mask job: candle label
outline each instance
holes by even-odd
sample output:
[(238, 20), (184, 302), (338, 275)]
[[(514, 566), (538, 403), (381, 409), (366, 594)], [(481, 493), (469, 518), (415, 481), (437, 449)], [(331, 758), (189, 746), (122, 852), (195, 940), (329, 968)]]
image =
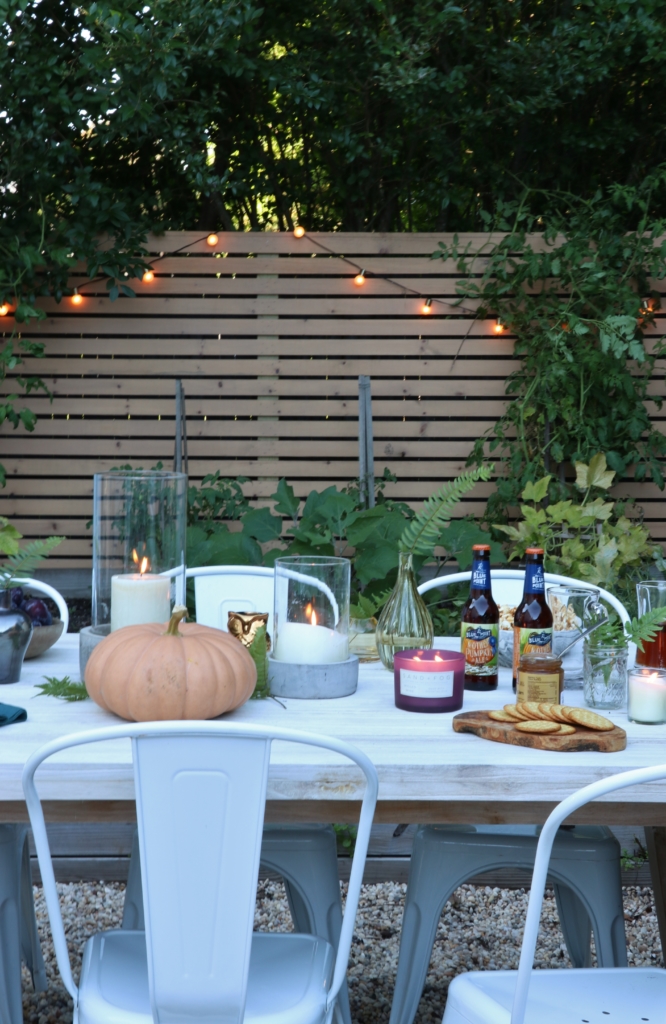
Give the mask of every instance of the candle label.
[(475, 675), (492, 675), (497, 673), (499, 624), (478, 625), (462, 622), (461, 627), (461, 651), (465, 658), (465, 673)]
[(454, 671), (435, 672), (400, 669), (400, 689), (401, 695), (408, 697), (437, 699), (453, 697)]

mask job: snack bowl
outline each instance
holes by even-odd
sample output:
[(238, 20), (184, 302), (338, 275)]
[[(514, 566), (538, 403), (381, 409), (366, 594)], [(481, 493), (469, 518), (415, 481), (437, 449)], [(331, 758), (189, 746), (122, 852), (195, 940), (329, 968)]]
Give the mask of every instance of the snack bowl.
[(513, 663), (513, 629), (500, 629), (499, 633), (498, 656), (498, 662), (501, 667), (512, 667)]
[(45, 626), (34, 626), (32, 635), (26, 651), (25, 658), (26, 660), (38, 657), (54, 645), (61, 635), (63, 630), (64, 624), (62, 620), (54, 617), (52, 624)]

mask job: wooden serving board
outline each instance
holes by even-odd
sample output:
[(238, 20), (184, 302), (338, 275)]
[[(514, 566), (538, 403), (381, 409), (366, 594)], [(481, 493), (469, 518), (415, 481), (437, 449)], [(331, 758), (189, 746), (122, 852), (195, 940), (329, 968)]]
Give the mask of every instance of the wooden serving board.
[(587, 751), (604, 752), (617, 752), (626, 748), (626, 732), (617, 726), (606, 732), (596, 731), (576, 726), (576, 732), (567, 735), (547, 734), (530, 734), (517, 730), (512, 723), (499, 722), (489, 718), (487, 711), (475, 711), (458, 714), (453, 719), (453, 729), (457, 732), (474, 734), (491, 741), (550, 751), (575, 752)]

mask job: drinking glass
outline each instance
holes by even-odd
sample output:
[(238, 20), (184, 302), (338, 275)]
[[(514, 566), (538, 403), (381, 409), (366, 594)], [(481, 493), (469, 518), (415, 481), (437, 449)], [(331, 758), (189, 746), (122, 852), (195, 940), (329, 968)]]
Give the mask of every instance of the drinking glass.
[[(659, 608), (666, 608), (666, 580), (650, 580), (636, 584), (638, 612), (639, 617), (651, 610)], [(643, 642), (643, 651), (638, 648), (636, 656), (636, 664), (654, 668), (666, 668), (666, 622), (653, 642)]]
[(627, 690), (627, 674), (628, 646), (619, 644), (603, 645), (593, 645), (587, 637), (583, 642), (584, 648), (584, 701), (590, 707), (602, 710), (621, 709), (625, 705)]
[[(558, 656), (562, 650), (580, 636), (583, 631), (596, 623), (606, 621), (609, 615), (599, 600), (599, 591), (595, 589), (562, 585), (549, 587), (547, 595), (549, 605), (553, 614), (553, 653)], [(563, 659), (564, 689), (579, 689), (583, 686), (584, 668), (583, 646), (579, 642)]]

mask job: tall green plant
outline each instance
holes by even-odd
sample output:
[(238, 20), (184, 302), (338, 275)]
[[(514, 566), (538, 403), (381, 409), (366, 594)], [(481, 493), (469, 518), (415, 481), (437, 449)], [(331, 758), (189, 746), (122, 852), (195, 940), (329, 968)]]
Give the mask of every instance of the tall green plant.
[[(576, 462), (587, 462), (602, 450), (618, 478), (650, 479), (662, 489), (666, 438), (651, 422), (646, 404), (651, 374), (665, 347), (653, 332), (659, 300), (652, 283), (666, 275), (666, 221), (653, 215), (653, 207), (666, 193), (666, 166), (637, 186), (612, 186), (588, 200), (569, 195), (525, 193), (521, 202), (498, 204), (496, 216), (484, 215), (486, 226), (506, 233), (483, 251), (483, 273), (477, 278), (481, 249), (440, 244), (439, 258), (454, 259), (463, 278), (458, 287), (461, 302), (472, 300), (478, 304), (477, 318), (499, 317), (515, 339), (514, 353), (522, 364), (506, 381), (507, 410), (486, 436), (476, 442), (470, 461), (478, 463), (501, 454), (507, 468), (487, 506), (490, 519), (506, 516), (528, 482), (549, 475), (548, 498), (555, 500), (567, 497), (572, 490), (567, 468)], [(545, 222), (531, 211), (540, 206), (549, 210)], [(660, 398), (650, 394), (650, 400), (661, 406)]]

